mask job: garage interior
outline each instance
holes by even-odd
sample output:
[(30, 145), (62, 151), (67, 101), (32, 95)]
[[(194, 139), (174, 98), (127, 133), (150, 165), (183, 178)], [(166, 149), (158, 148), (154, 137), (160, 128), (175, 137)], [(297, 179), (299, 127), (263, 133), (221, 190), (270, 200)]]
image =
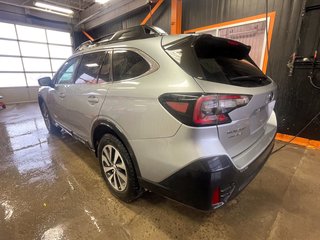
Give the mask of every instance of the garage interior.
[[(320, 187), (318, 176), (320, 169), (320, 70), (320, 0), (293, 1), (289, 0), (268, 0), (264, 1), (250, 0), (160, 0), (156, 1), (136, 0), (54, 0), (31, 1), (25, 0), (0, 0), (0, 110), (0, 135), (0, 239), (224, 239), (319, 239), (318, 219), (320, 219)], [(135, 202), (128, 204), (116, 199), (108, 190), (99, 170), (99, 164), (94, 153), (81, 143), (64, 132), (59, 136), (49, 135), (38, 105), (38, 77), (53, 76), (60, 66), (81, 43), (141, 24), (155, 25), (170, 34), (197, 33), (206, 33), (239, 41), (252, 46), (250, 56), (261, 69), (278, 84), (276, 108), (278, 130), (274, 151), (261, 171), (241, 194), (221, 208), (211, 212), (204, 212), (190, 208), (151, 192), (146, 192)]]

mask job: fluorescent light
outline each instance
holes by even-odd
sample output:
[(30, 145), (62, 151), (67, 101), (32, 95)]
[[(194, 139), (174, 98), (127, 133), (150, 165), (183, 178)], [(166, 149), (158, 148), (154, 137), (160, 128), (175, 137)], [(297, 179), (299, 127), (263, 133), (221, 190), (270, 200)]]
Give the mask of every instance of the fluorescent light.
[(96, 3), (104, 4), (108, 2), (110, 0), (95, 0)]
[(73, 15), (62, 13), (56, 12), (51, 10), (35, 7), (30, 8), (38, 11), (40, 11), (45, 12), (58, 15), (71, 18), (73, 17)]
[(57, 12), (64, 13), (71, 15), (75, 13), (70, 9), (57, 6), (52, 5), (50, 4), (39, 2), (35, 2), (35, 6), (49, 10), (52, 10)]

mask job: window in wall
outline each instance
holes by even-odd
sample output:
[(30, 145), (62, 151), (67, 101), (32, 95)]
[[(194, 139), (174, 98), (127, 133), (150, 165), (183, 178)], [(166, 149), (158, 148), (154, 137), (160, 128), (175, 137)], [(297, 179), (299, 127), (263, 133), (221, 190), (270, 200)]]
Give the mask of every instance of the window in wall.
[(0, 38), (15, 39), (17, 39), (15, 28), (14, 24), (12, 24), (0, 22), (0, 30), (1, 28), (0, 34)]
[(204, 32), (207, 34), (212, 34), (210, 35), (214, 36), (218, 37), (218, 30), (216, 29), (211, 29)]
[(26, 26), (0, 22), (0, 87), (10, 87), (33, 86), (37, 86), (38, 84), (37, 77), (52, 76), (72, 53), (72, 41), (70, 33), (62, 31), (51, 30), (39, 27)]
[(227, 38), (235, 40), (243, 43), (247, 45), (251, 46), (251, 50), (249, 54), (250, 56), (261, 69), (263, 65), (264, 51), (265, 47), (266, 29), (266, 21), (258, 21), (252, 23), (244, 24), (237, 26), (223, 28), (219, 29), (219, 37)]
[(51, 71), (50, 60), (48, 59), (27, 58), (26, 58), (23, 58), (23, 62), (25, 69), (26, 72), (49, 72)]
[(123, 80), (133, 78), (141, 75), (148, 71), (150, 69), (150, 65), (148, 63), (143, 57), (136, 53), (132, 51), (115, 51), (113, 55), (113, 76), (115, 81), (119, 80)]
[(57, 72), (61, 66), (62, 66), (65, 61), (66, 60), (51, 59), (51, 63), (52, 69), (53, 72)]
[(21, 60), (21, 58), (17, 57), (0, 57), (0, 72), (20, 72), (18, 71), (23, 72), (23, 68)]
[(26, 82), (24, 73), (1, 73), (0, 71), (0, 87), (17, 87), (26, 86)]
[(44, 77), (52, 77), (52, 73), (48, 72), (44, 73), (28, 73), (26, 74), (27, 82), (28, 86), (38, 86), (38, 79)]
[(97, 80), (99, 72), (103, 59), (105, 55), (105, 52), (96, 52), (98, 53), (93, 53), (84, 55), (82, 59), (81, 63), (78, 69), (76, 78), (75, 83), (76, 84), (93, 84), (97, 82)]
[(71, 45), (71, 37), (69, 33), (65, 32), (55, 31), (51, 30), (47, 30), (47, 33), (48, 43), (56, 44), (67, 45)]
[[(14, 55), (18, 56), (20, 55), (18, 43), (17, 41), (5, 40), (0, 40), (0, 55)], [(0, 28), (1, 30), (1, 25)]]
[[(271, 39), (271, 36), (275, 17), (275, 12), (268, 13), (267, 20), (264, 14), (228, 22), (213, 25), (196, 29), (187, 30), (185, 33), (191, 33), (191, 32), (212, 34), (214, 36), (229, 38), (243, 43), (251, 46), (250, 56), (255, 62), (264, 72), (266, 71), (267, 59), (265, 56), (267, 54), (266, 49), (266, 28), (268, 25), (268, 38)], [(270, 40), (269, 45), (270, 47)]]
[(31, 57), (49, 57), (48, 48), (46, 44), (38, 43), (20, 42), (21, 54), (22, 56)]
[(49, 45), (50, 56), (53, 58), (68, 58), (72, 54), (72, 50), (71, 46), (63, 46), (53, 45)]
[(23, 40), (37, 42), (42, 42), (46, 43), (47, 42), (46, 37), (46, 30), (42, 28), (31, 27), (27, 26), (16, 25), (16, 26), (18, 37), (19, 40)]

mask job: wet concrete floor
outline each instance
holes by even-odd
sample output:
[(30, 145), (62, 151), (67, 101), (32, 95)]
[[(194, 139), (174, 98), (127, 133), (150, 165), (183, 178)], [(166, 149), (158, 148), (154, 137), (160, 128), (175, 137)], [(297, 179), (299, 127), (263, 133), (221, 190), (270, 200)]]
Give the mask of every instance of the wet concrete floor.
[[(0, 111), (0, 240), (23, 239), (40, 239), (44, 240), (75, 239), (238, 239), (320, 239), (319, 221), (320, 217), (320, 150), (302, 148), (294, 145), (290, 145), (272, 156), (257, 177), (239, 196), (224, 207), (214, 212), (204, 213), (191, 209), (152, 193), (145, 193), (142, 198), (130, 204), (126, 204), (114, 198), (108, 190), (100, 174), (98, 162), (93, 153), (80, 143), (65, 134), (60, 136), (52, 136), (48, 134), (36, 103), (8, 106), (8, 110)], [(276, 148), (284, 143), (278, 142)]]

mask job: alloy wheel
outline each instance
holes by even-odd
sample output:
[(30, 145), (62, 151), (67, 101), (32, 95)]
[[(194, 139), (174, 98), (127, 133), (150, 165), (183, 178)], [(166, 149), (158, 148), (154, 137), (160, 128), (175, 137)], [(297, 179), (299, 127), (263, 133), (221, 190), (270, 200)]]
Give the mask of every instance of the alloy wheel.
[(102, 151), (102, 163), (104, 174), (105, 174), (108, 181), (115, 190), (121, 192), (125, 190), (127, 186), (128, 179), (126, 166), (120, 153), (114, 146), (110, 145), (105, 145)]

